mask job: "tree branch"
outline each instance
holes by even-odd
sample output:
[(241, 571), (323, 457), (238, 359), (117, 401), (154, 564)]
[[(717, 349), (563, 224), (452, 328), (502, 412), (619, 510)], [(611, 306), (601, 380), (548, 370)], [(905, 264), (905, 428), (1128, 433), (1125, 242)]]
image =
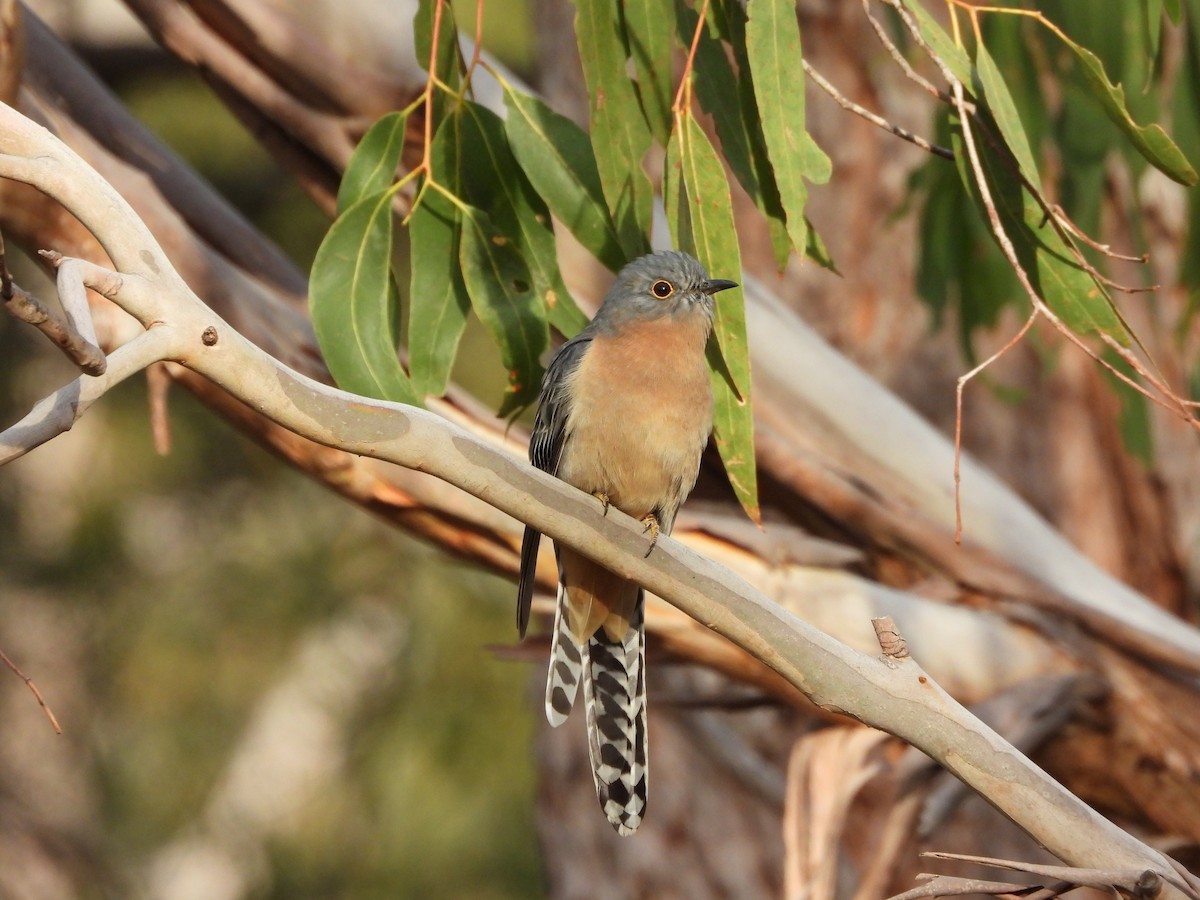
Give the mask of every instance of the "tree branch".
[[(968, 713), (924, 674), (913, 659), (883, 660), (857, 653), (792, 615), (727, 570), (668, 538), (646, 559), (641, 523), (623, 514), (598, 515), (594, 499), (514, 458), (428, 411), (352, 396), (292, 371), (241, 336), (193, 294), (128, 204), (77, 156), (46, 131), (5, 106), (0, 106), (0, 175), (28, 183), (59, 201), (98, 237), (120, 274), (112, 299), (166, 343), (166, 356), (206, 377), (280, 425), (323, 444), (430, 473), (525, 522), (619, 574), (636, 581), (764, 661), (823, 708), (836, 710), (896, 735), (918, 747), (977, 790), (1048, 849), (1073, 866), (1142, 869), (1156, 872), (1169, 886), (1179, 880), (1168, 860), (1099, 816)], [(102, 285), (108, 274), (81, 266), (84, 283)], [(1180, 896), (1168, 886), (1164, 896)]]

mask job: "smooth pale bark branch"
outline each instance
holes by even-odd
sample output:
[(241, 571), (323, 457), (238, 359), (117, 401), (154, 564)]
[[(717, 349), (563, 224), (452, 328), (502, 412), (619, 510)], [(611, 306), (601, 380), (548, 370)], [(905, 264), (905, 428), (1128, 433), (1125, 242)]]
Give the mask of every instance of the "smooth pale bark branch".
[[(665, 538), (647, 559), (641, 523), (615, 511), (602, 517), (595, 499), (497, 449), (463, 429), (427, 411), (351, 395), (294, 372), (246, 340), (189, 290), (143, 223), (114, 189), (46, 130), (0, 104), (0, 175), (31, 184), (64, 205), (98, 238), (121, 275), (112, 299), (165, 342), (164, 356), (202, 374), (279, 425), (318, 442), (436, 475), (644, 586), (764, 661), (823, 708), (837, 711), (896, 735), (922, 750), (975, 789), (1056, 856), (1077, 867), (1152, 870), (1170, 884), (1180, 879), (1168, 860), (1094, 812), (960, 706), (909, 659), (883, 659), (858, 653), (792, 615), (728, 570)], [(91, 266), (78, 269), (90, 285), (113, 288), (112, 275)], [(1163, 896), (1184, 896), (1169, 886)]]

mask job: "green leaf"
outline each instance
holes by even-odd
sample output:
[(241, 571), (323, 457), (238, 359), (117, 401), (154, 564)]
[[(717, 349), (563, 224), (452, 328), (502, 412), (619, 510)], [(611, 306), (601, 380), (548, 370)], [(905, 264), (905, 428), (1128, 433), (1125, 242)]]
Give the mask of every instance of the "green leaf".
[[(438, 191), (426, 188), (409, 222), (410, 254), (410, 293), (408, 335), (409, 368), (417, 393), (423, 396), (440, 396), (444, 393), (471, 306), (459, 261), (462, 225), (458, 208)], [(460, 190), (459, 119), (454, 116), (445, 120), (434, 136), (431, 147), (430, 162), (435, 179), (452, 193)]]
[(409, 221), (411, 276), (408, 342), (410, 372), (416, 390), (420, 396), (442, 396), (445, 392), (458, 347), (471, 307), (459, 262), (462, 226), (457, 209), (438, 193), (429, 191)]
[(504, 416), (518, 412), (536, 399), (541, 381), (542, 370), (539, 359), (549, 342), (544, 306), (532, 289), (532, 277), (511, 239), (497, 231), (486, 212), (474, 207), (466, 207), (463, 213), (463, 227), (459, 258), (466, 287), (475, 313), (500, 348), (503, 363), (508, 373), (508, 384), (499, 415)]
[(823, 240), (806, 216), (806, 224), (807, 244), (804, 255), (826, 269), (837, 275), (841, 275)]
[(1033, 186), (1042, 191), (1039, 172), (1029, 140), (1011, 94), (1005, 81), (983, 42), (976, 45), (976, 72), (981, 90), (999, 130), (1020, 167), (1021, 171)]
[[(996, 156), (996, 150), (985, 142), (976, 141), (976, 145), (997, 211), (1019, 259), (1035, 288), (1053, 311), (1075, 332), (1084, 334), (1095, 331), (1108, 334), (1125, 343), (1129, 337), (1105, 288), (1078, 264), (1072, 250), (1046, 219), (1043, 209), (1013, 174), (1013, 160), (1004, 161)], [(979, 216), (983, 221), (987, 219), (973, 174), (966, 165), (967, 152), (959, 130), (954, 135), (955, 149), (961, 175), (976, 205)]]
[(630, 51), (637, 73), (637, 89), (645, 118), (656, 139), (665, 146), (668, 140), (672, 126), (674, 31), (672, 24), (674, 0), (624, 0), (623, 11)]
[(505, 100), (508, 111), (505, 127), (512, 150), (530, 182), (555, 216), (563, 223), (588, 251), (614, 273), (627, 262), (606, 206), (595, 157), (588, 135), (569, 119), (558, 114), (536, 98), (506, 87)]
[(804, 102), (805, 78), (801, 63), (801, 41), (794, 2), (787, 0), (749, 0), (746, 44), (757, 105), (761, 118), (763, 133), (786, 218), (788, 232), (797, 251), (804, 254), (808, 246), (807, 227), (804, 210), (808, 198), (804, 179), (821, 184), (829, 179), (831, 162), (806, 132)]
[(395, 178), (404, 148), (407, 114), (402, 112), (393, 112), (385, 115), (372, 125), (354, 151), (346, 168), (337, 194), (337, 211), (339, 215), (363, 197), (377, 193), (391, 186)]
[(436, 7), (441, 1), (437, 54), (435, 62), (436, 73), (450, 88), (457, 88), (461, 83), (461, 57), (459, 52), (458, 35), (451, 2), (447, 0), (419, 0), (418, 9), (414, 17), (414, 39), (417, 62), (423, 67), (428, 67), (432, 52), (432, 36)]
[[(1158, 55), (1160, 43), (1162, 24), (1163, 0), (1141, 0), (1140, 4), (1142, 8), (1142, 26), (1146, 49), (1151, 65)], [(1178, 11), (1178, 0), (1176, 0), (1177, 9)]]
[(395, 343), (397, 297), (390, 266), (393, 228), (392, 195), (387, 190), (362, 198), (333, 223), (316, 254), (310, 278), (310, 309), (317, 339), (330, 372), (341, 388), (367, 396), (416, 404), (417, 396), (399, 361)]
[(934, 52), (942, 59), (953, 74), (962, 84), (968, 93), (972, 92), (973, 86), (971, 62), (965, 53), (927, 11), (919, 0), (903, 0), (903, 7), (912, 14), (921, 35)]
[(1169, 18), (1174, 25), (1179, 25), (1182, 14), (1181, 4), (1180, 0), (1163, 0), (1163, 5)]
[[(717, 294), (713, 336), (709, 349), (715, 403), (714, 439), (731, 484), (743, 508), (754, 521), (760, 521), (751, 401), (750, 367), (743, 294), (741, 287)], [(685, 114), (668, 147), (668, 159), (679, 166), (678, 183), (672, 187), (675, 211), (679, 210), (679, 196), (686, 194), (687, 220), (695, 255), (715, 278), (741, 275), (741, 264), (728, 181), (718, 155), (693, 116)], [(677, 221), (675, 231), (682, 231)]]
[(510, 148), (501, 118), (483, 106), (467, 101), (462, 104), (460, 152), (462, 156), (463, 194), (468, 201), (477, 206), (486, 206), (491, 220), (500, 233), (511, 238), (529, 270), (535, 292), (542, 303), (551, 323), (562, 333), (572, 335), (586, 326), (588, 319), (578, 308), (562, 280), (557, 261), (557, 248), (547, 207), (525, 177)]
[(1127, 107), (1124, 89), (1119, 85), (1114, 85), (1109, 81), (1099, 58), (1089, 50), (1060, 34), (1063, 41), (1072, 49), (1081, 65), (1086, 82), (1111, 120), (1124, 132), (1137, 150), (1153, 165), (1169, 177), (1186, 186), (1194, 186), (1200, 178), (1195, 169), (1182, 152), (1161, 127), (1156, 124), (1141, 126), (1134, 121)]
[(610, 0), (577, 0), (576, 32), (581, 61), (588, 90), (592, 141), (602, 186), (626, 258), (631, 259), (647, 252), (653, 205), (653, 187), (641, 164), (651, 144), (651, 136), (626, 69), (627, 57), (622, 37), (618, 5)]
[[(1109, 381), (1120, 403), (1118, 425), (1125, 447), (1133, 457), (1149, 468), (1154, 462), (1154, 436), (1151, 422), (1149, 402), (1146, 397), (1106, 370)], [(1139, 377), (1122, 357), (1110, 348), (1105, 347), (1103, 354), (1104, 359), (1117, 370), (1136, 381)]]

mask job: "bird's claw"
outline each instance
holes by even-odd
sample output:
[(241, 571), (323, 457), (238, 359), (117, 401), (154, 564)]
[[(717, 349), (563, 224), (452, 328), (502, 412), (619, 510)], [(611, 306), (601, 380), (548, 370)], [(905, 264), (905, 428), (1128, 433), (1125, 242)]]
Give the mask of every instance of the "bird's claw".
[(602, 503), (602, 516), (606, 517), (610, 506), (610, 499), (608, 494), (602, 491), (596, 491), (591, 494)]
[(643, 534), (647, 532), (651, 533), (651, 539), (650, 544), (643, 558), (648, 558), (656, 545), (660, 532), (660, 526), (656, 516), (652, 513), (644, 517), (640, 521), (644, 524)]

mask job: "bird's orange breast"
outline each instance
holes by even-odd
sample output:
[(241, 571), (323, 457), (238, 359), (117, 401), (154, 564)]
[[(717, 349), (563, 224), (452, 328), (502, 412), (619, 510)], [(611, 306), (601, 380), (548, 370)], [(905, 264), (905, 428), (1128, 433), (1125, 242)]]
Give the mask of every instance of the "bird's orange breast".
[(670, 517), (694, 484), (712, 422), (713, 400), (704, 352), (708, 331), (707, 322), (698, 314), (681, 320), (665, 318), (625, 326), (618, 335), (597, 335), (571, 378), (572, 401), (559, 477), (585, 491), (606, 493), (612, 505), (639, 519), (657, 508), (669, 508)]

